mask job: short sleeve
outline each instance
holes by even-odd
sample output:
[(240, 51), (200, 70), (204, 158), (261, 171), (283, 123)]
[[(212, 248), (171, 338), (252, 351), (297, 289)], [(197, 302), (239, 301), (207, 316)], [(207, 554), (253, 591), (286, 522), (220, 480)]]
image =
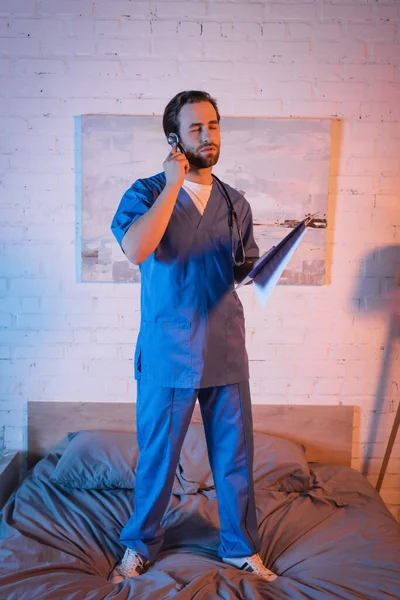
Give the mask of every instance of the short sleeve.
[(154, 197), (150, 190), (143, 184), (141, 180), (137, 180), (126, 192), (122, 198), (111, 224), (111, 230), (120, 245), (125, 234), (131, 225), (144, 214), (147, 212), (154, 202)]
[(258, 259), (260, 254), (259, 252), (259, 248), (254, 238), (253, 225), (253, 218), (251, 209), (250, 205), (246, 200), (247, 208), (243, 219), (242, 226), (242, 231), (243, 243), (245, 251), (246, 259)]

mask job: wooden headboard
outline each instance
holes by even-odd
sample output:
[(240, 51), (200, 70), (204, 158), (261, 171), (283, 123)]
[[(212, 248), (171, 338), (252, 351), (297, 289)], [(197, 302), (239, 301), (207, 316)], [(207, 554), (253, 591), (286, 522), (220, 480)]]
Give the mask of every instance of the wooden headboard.
[[(354, 408), (350, 406), (256, 405), (252, 406), (254, 432), (264, 432), (302, 443), (306, 446), (306, 455), (309, 462), (320, 462), (347, 466), (351, 465)], [(30, 465), (41, 458), (70, 432), (82, 430), (96, 430), (135, 431), (135, 403), (59, 402), (28, 401), (28, 455)], [(198, 403), (196, 405), (192, 420), (201, 423), (201, 418)]]

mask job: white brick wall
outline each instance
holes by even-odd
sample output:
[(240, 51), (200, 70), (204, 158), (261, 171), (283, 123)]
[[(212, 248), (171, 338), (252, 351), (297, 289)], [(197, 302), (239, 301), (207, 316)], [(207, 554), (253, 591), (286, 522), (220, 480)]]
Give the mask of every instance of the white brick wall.
[[(330, 226), (331, 285), (319, 288), (277, 287), (266, 310), (258, 308), (251, 290), (244, 291), (254, 403), (351, 404), (359, 407), (359, 424), (355, 433), (354, 466), (366, 469), (371, 482), (375, 482), (399, 398), (400, 341), (395, 335), (390, 356), (387, 347), (389, 320), (382, 298), (392, 285), (400, 244), (399, 197), (400, 179), (400, 3), (396, 0), (324, 0), (280, 2), (225, 1), (39, 0), (2, 0), (0, 7), (0, 401), (0, 424), (5, 426), (7, 447), (25, 447), (26, 400), (134, 401), (135, 395), (132, 360), (139, 322), (139, 286), (77, 284), (75, 244), (74, 116), (84, 113), (139, 114), (161, 113), (170, 96), (187, 87), (205, 88), (218, 98), (223, 115), (250, 116), (337, 117), (333, 131), (330, 191), (333, 217)], [(398, 439), (381, 494), (397, 518), (400, 510), (400, 443)], [(378, 248), (387, 248), (373, 259), (370, 255)]]

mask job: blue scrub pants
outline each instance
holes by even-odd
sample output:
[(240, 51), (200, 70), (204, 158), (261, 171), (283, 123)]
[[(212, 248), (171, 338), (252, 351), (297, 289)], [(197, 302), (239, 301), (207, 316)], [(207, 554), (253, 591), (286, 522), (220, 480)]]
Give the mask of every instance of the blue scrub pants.
[(157, 387), (150, 383), (139, 380), (137, 403), (137, 436), (139, 448), (139, 456), (137, 465), (134, 504), (134, 512), (122, 531), (120, 538), (121, 543), (133, 549), (148, 560), (154, 560), (162, 545), (165, 531), (160, 524), (170, 499), (175, 474), (181, 449), (191, 418), (196, 400), (198, 397), (202, 415), (207, 443), (209, 459), (213, 474), (218, 502), (220, 525), (220, 544), (218, 552), (221, 557), (239, 557), (251, 555), (259, 551), (259, 543), (252, 473), (253, 463), (253, 435), (249, 381), (217, 387), (194, 389)]

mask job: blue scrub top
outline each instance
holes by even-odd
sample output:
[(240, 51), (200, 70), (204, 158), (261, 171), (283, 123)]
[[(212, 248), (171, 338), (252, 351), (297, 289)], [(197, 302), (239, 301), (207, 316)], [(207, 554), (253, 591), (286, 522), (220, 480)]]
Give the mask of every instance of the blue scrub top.
[[(245, 347), (245, 333), (243, 308), (235, 290), (227, 205), (217, 183), (213, 179), (212, 192), (202, 216), (185, 190), (181, 188), (166, 231), (158, 247), (140, 266), (141, 278), (141, 323), (135, 354), (135, 377), (161, 386), (187, 388), (199, 388), (226, 385), (246, 380), (249, 376), (247, 353)], [(131, 224), (149, 210), (164, 188), (166, 181), (164, 172), (149, 178), (137, 180), (123, 196), (111, 225), (111, 229), (120, 245)], [(239, 192), (225, 184), (239, 219), (247, 258), (259, 258), (259, 250), (253, 235), (253, 223), (250, 205)], [(235, 222), (233, 232), (234, 248), (238, 242)]]

